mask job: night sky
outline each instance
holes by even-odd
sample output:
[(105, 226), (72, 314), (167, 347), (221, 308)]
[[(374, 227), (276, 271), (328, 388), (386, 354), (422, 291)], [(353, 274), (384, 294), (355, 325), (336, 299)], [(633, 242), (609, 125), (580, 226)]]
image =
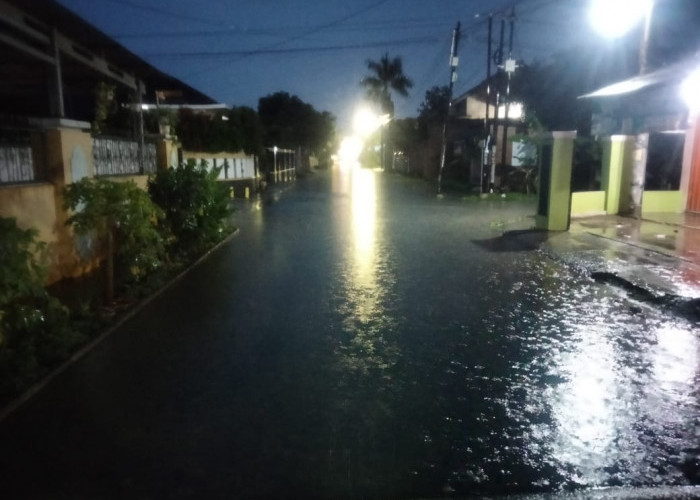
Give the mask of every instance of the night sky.
[[(415, 82), (409, 98), (395, 97), (397, 117), (414, 116), (426, 90), (435, 85), (447, 85), (449, 52), (452, 31), (457, 21), (462, 23), (459, 76), (455, 89), (456, 96), (476, 84), (486, 76), (486, 20), (483, 14), (516, 5), (514, 57), (523, 61), (545, 60), (556, 51), (582, 45), (597, 45), (603, 52), (611, 42), (601, 40), (592, 30), (586, 16), (589, 0), (254, 0), (59, 0), (67, 7), (160, 69), (182, 80), (220, 102), (232, 105), (257, 107), (258, 98), (277, 91), (287, 91), (312, 104), (316, 109), (330, 111), (338, 117), (339, 129), (347, 128), (353, 110), (364, 96), (359, 82), (366, 73), (365, 60), (378, 58), (385, 52), (403, 57), (405, 73)], [(663, 4), (681, 0), (656, 0)], [(499, 39), (497, 21), (494, 39)]]

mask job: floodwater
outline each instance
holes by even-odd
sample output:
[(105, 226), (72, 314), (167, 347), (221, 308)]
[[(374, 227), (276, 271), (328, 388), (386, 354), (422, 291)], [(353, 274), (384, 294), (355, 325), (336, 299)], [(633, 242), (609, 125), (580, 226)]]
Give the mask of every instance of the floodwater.
[(433, 187), (417, 180), (365, 170), (336, 170), (316, 174), (254, 202), (239, 202), (235, 219), (242, 232), (0, 424), (0, 485), (15, 498), (406, 498), (548, 492), (614, 486), (690, 485), (700, 483), (700, 338), (697, 326), (627, 297), (621, 291), (571, 271), (537, 250), (493, 242), (504, 230), (529, 228), (535, 203), (504, 200), (466, 201), (456, 196), (435, 197)]

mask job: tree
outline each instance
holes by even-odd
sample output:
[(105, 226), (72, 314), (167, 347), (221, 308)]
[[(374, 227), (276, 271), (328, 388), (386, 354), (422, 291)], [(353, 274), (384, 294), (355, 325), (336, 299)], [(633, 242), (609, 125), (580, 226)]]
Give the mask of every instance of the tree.
[(64, 188), (64, 209), (74, 211), (67, 221), (79, 234), (94, 234), (105, 250), (107, 261), (105, 290), (107, 303), (111, 302), (114, 296), (114, 286), (115, 266), (124, 271), (120, 275), (138, 279), (161, 264), (165, 251), (163, 239), (157, 228), (164, 214), (133, 181), (117, 182), (100, 179), (85, 178)]
[(258, 113), (253, 108), (242, 106), (232, 108), (229, 113), (229, 122), (233, 128), (239, 131), (240, 148), (247, 154), (261, 156), (264, 145), (264, 129)]
[[(368, 99), (378, 105), (383, 113), (387, 114), (392, 118), (394, 113), (394, 104), (390, 94), (393, 91), (404, 97), (408, 96), (408, 90), (413, 86), (413, 82), (404, 74), (402, 59), (399, 57), (390, 58), (387, 52), (378, 61), (368, 60), (366, 62), (367, 67), (370, 71), (370, 75), (364, 77), (360, 83), (365, 88)], [(384, 135), (382, 126), (380, 144), (381, 142), (381, 165), (384, 166), (386, 153)]]
[(244, 151), (248, 154), (261, 154), (263, 141), (263, 129), (259, 117), (254, 109), (246, 107), (232, 107), (231, 109), (205, 113), (184, 109), (180, 110), (177, 122), (177, 135), (185, 149), (196, 151), (216, 152), (225, 151)]
[(186, 164), (160, 172), (148, 180), (148, 192), (154, 203), (162, 209), (165, 217), (165, 224), (176, 239), (172, 243), (178, 252), (185, 255), (200, 252), (209, 246), (219, 241), (226, 233), (231, 212), (227, 192), (223, 184), (216, 180), (221, 168), (215, 168), (209, 171), (203, 161), (199, 166), (191, 159)]
[(635, 58), (627, 56), (622, 46), (619, 52), (611, 51), (603, 55), (597, 46), (573, 48), (556, 54), (547, 62), (536, 62), (520, 66), (513, 76), (511, 100), (524, 103), (527, 114), (534, 115), (547, 130), (577, 130), (581, 133), (589, 133), (594, 103), (588, 99), (579, 99), (578, 97), (610, 83), (627, 77), (636, 71), (636, 65), (629, 62)]
[(370, 75), (364, 77), (361, 81), (361, 85), (365, 88), (368, 98), (372, 101), (378, 104), (383, 112), (393, 116), (394, 109), (394, 105), (391, 95), (391, 90), (404, 97), (408, 96), (408, 90), (413, 87), (413, 83), (403, 72), (403, 65), (401, 57), (390, 58), (387, 52), (378, 61), (368, 60), (366, 62), (367, 67), (370, 71)]
[(330, 144), (334, 143), (335, 133), (335, 119), (333, 115), (327, 112), (319, 112), (311, 105), (303, 101), (298, 97), (285, 92), (278, 92), (259, 99), (258, 113), (265, 130), (265, 141), (268, 146), (274, 145), (284, 148), (292, 148), (301, 147), (307, 149), (317, 155), (322, 156)]
[(418, 109), (418, 118), (420, 129), (423, 135), (427, 137), (428, 131), (432, 125), (438, 125), (442, 126), (447, 114), (450, 96), (450, 90), (448, 86), (435, 86), (425, 92), (425, 96), (424, 100), (420, 105)]

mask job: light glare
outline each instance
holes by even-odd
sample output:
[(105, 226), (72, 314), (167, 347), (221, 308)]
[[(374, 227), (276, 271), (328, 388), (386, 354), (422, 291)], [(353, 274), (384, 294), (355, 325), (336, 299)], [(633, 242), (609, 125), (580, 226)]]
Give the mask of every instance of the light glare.
[(687, 105), (691, 113), (700, 113), (700, 68), (698, 68), (684, 80), (681, 86), (681, 95), (684, 101)]
[(345, 137), (341, 143), (338, 153), (338, 155), (341, 165), (353, 164), (357, 162), (362, 151), (364, 144), (361, 138), (354, 136)]
[(363, 107), (356, 112), (353, 119), (353, 130), (355, 134), (361, 137), (368, 137), (381, 126), (389, 122), (389, 115), (378, 115), (368, 108)]
[(618, 38), (624, 35), (628, 32), (643, 18), (649, 13), (652, 5), (652, 0), (593, 0), (589, 15), (590, 21), (594, 29), (600, 34), (608, 38)]

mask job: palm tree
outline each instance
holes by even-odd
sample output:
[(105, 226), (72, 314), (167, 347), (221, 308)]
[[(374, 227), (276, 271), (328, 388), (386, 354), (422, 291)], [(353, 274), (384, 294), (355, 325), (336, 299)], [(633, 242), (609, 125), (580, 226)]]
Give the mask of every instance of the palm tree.
[[(394, 104), (391, 97), (391, 90), (404, 97), (408, 96), (408, 90), (413, 86), (413, 82), (403, 73), (403, 66), (401, 57), (390, 58), (386, 52), (379, 61), (367, 60), (367, 67), (370, 71), (370, 75), (364, 77), (361, 81), (361, 85), (365, 88), (368, 98), (379, 105), (382, 111), (392, 117), (394, 112)], [(384, 167), (384, 135), (382, 128), (381, 147), (381, 166)]]
[(379, 61), (367, 60), (366, 64), (371, 73), (370, 75), (365, 77), (361, 80), (361, 84), (366, 90), (368, 98), (380, 105), (383, 112), (393, 116), (394, 107), (390, 91), (392, 90), (405, 97), (408, 96), (408, 90), (413, 86), (413, 82), (403, 74), (403, 68), (402, 59), (399, 57), (390, 58), (386, 52)]

